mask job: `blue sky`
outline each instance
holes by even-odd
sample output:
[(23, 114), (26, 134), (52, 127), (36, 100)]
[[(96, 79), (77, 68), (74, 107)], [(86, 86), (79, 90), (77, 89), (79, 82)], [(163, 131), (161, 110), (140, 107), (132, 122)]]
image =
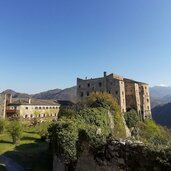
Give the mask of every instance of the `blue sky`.
[(76, 84), (76, 77), (97, 77), (102, 75), (104, 71), (116, 73), (123, 76), (149, 83), (152, 86), (162, 84), (171, 85), (171, 0), (74, 0), (0, 0), (0, 76), (1, 80), (0, 85), (0, 91), (8, 88), (23, 92), (33, 93), (56, 88), (64, 88), (72, 86)]

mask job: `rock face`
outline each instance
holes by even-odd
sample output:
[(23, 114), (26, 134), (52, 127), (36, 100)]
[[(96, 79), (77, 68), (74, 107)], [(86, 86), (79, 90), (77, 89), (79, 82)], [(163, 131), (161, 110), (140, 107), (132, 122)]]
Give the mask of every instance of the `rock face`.
[[(86, 148), (78, 160), (75, 169), (75, 171), (170, 171), (171, 169), (171, 154), (169, 154), (169, 151), (159, 151), (153, 150), (148, 147), (144, 145), (140, 142), (122, 141), (113, 140), (109, 140), (107, 144), (100, 150), (91, 152)], [(67, 171), (64, 169), (65, 170), (60, 170), (56, 167), (53, 171)]]

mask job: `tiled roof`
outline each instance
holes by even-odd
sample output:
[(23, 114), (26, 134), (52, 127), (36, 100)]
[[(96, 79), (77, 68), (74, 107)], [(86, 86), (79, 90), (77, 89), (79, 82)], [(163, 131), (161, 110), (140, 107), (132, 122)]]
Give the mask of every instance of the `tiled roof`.
[(59, 106), (59, 103), (58, 102), (53, 100), (49, 100), (35, 99), (31, 99), (31, 103), (29, 104), (29, 99), (13, 99), (13, 102), (9, 104), (11, 105), (48, 105)]

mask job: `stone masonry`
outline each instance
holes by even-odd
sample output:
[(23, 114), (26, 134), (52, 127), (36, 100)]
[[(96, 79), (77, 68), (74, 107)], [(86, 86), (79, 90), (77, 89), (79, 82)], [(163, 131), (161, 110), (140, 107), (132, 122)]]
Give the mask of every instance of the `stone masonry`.
[(116, 98), (120, 106), (123, 113), (130, 110), (131, 109), (135, 109), (143, 119), (148, 118), (146, 117), (151, 118), (151, 108), (150, 101), (149, 88), (148, 84), (136, 81), (130, 79), (124, 78), (115, 74), (113, 74), (107, 75), (104, 71), (104, 76), (99, 78), (89, 79), (83, 79), (77, 78), (77, 100), (79, 101), (83, 101), (86, 96), (88, 96), (93, 92), (106, 92), (110, 94), (115, 98)]

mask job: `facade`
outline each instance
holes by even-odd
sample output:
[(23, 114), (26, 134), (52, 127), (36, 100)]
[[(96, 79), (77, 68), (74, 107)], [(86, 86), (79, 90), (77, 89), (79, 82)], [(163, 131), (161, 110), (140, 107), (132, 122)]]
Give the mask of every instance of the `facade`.
[(0, 94), (0, 118), (5, 118), (6, 104), (6, 96), (4, 94)]
[(11, 102), (12, 98), (13, 97), (9, 94), (7, 94), (1, 93), (0, 96), (0, 118), (5, 118), (6, 117), (6, 113), (7, 105)]
[(149, 88), (148, 84), (139, 82), (133, 80), (127, 79), (117, 75), (113, 74), (107, 75), (104, 71), (104, 76), (99, 78), (91, 79), (83, 79), (77, 78), (77, 100), (79, 101), (83, 101), (85, 97), (90, 95), (90, 93), (95, 92), (106, 92), (110, 94), (115, 98), (116, 98), (120, 106), (123, 113), (130, 110), (130, 109), (134, 109), (139, 113), (143, 120), (147, 117), (151, 117), (151, 109), (149, 92)]
[(30, 99), (20, 99), (8, 104), (6, 112), (7, 117), (11, 117), (15, 115), (19, 116), (19, 117), (27, 119), (38, 118), (56, 117), (58, 116), (60, 106), (57, 102), (49, 100), (42, 100), (32, 99), (28, 98)]

